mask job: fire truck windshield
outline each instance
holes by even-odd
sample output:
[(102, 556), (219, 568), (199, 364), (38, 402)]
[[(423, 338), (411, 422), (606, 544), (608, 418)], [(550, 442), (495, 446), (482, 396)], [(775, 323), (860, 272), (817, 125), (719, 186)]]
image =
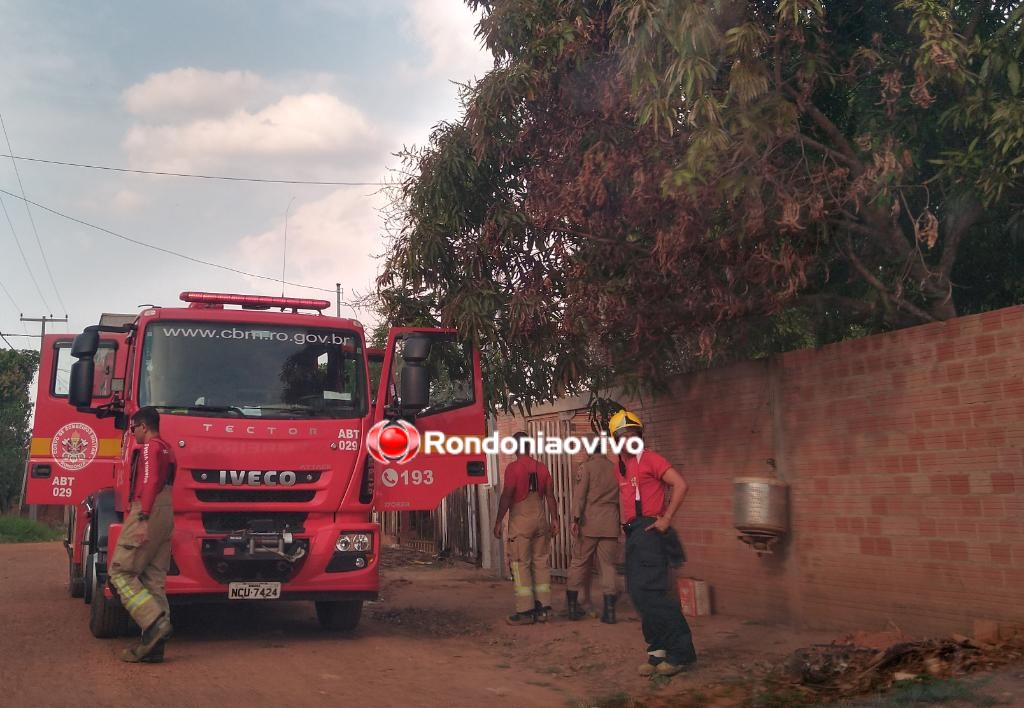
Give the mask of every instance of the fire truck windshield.
[(162, 321), (149, 324), (145, 329), (138, 397), (140, 405), (158, 406), (163, 412), (222, 417), (306, 418), (357, 418), (365, 414), (366, 384), (361, 340), (355, 332), (303, 327), (244, 323), (168, 322)]

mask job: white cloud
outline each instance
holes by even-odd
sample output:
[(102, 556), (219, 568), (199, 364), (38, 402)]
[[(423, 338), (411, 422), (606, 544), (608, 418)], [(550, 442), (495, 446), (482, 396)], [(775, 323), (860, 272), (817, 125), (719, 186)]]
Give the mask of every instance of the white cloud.
[(465, 3), (454, 0), (412, 0), (409, 4), (409, 17), (406, 28), (430, 52), (430, 61), (426, 66), (406, 69), (416, 73), (461, 82), (480, 77), (493, 67), (493, 58), (476, 37), (475, 30), (479, 18)]
[(148, 198), (136, 191), (125, 189), (120, 189), (111, 199), (111, 204), (115, 210), (123, 213), (133, 211), (148, 203)]
[(123, 102), (129, 112), (138, 116), (175, 114), (214, 115), (248, 104), (266, 89), (267, 83), (260, 75), (247, 71), (237, 71), (216, 72), (189, 67), (149, 75), (145, 81), (130, 87), (122, 93)]
[(134, 164), (146, 165), (153, 169), (185, 170), (241, 157), (258, 157), (335, 159), (346, 151), (362, 151), (375, 141), (375, 132), (359, 110), (325, 92), (299, 95), (288, 95), (257, 112), (239, 109), (228, 115), (164, 125), (136, 125), (130, 129), (122, 144)]
[[(339, 281), (344, 289), (344, 300), (353, 300), (355, 292), (365, 296), (373, 287), (381, 263), (375, 258), (385, 250), (382, 219), (378, 211), (385, 203), (384, 195), (356, 188), (337, 190), (316, 201), (292, 207), (288, 221), (286, 272), (285, 280), (331, 289)], [(236, 251), (242, 255), (243, 269), (258, 273), (280, 273), (284, 243), (284, 214), (277, 223), (262, 233), (242, 238)], [(328, 293), (286, 286), (286, 293), (295, 296), (334, 298)], [(373, 324), (371, 313), (363, 310), (359, 318), (368, 330)], [(277, 287), (264, 280), (252, 283), (261, 290)], [(342, 316), (353, 316), (353, 311), (343, 306)]]

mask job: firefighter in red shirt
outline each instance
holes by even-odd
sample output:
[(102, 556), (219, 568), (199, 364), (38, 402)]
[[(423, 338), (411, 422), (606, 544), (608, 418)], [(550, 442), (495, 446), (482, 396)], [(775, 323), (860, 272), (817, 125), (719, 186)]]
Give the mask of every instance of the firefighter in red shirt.
[(140, 643), (124, 651), (121, 658), (128, 662), (156, 663), (163, 660), (164, 644), (172, 634), (169, 607), (165, 591), (165, 581), (170, 562), (173, 521), (171, 486), (175, 469), (175, 456), (172, 449), (159, 435), (159, 413), (154, 407), (140, 408), (133, 416), (129, 428), (139, 446), (132, 456), (129, 506), (110, 566), (110, 583), (125, 608), (142, 631)]
[(525, 432), (513, 435), (519, 445), (515, 461), (506, 468), (494, 531), (494, 536), (500, 540), (504, 515), (509, 512), (508, 532), (515, 597), (516, 612), (507, 619), (510, 624), (519, 625), (546, 621), (551, 610), (550, 561), (550, 539), (558, 531), (558, 516), (551, 475), (546, 466), (525, 452), (531, 442)]
[[(680, 564), (683, 559), (682, 547), (671, 525), (672, 518), (680, 507), (687, 490), (686, 482), (664, 457), (645, 447), (638, 455), (622, 450), (619, 459), (620, 510), (626, 537), (626, 576), (627, 590), (641, 618), (643, 635), (648, 644), (648, 661), (640, 667), (640, 674), (672, 676), (697, 661), (690, 629), (682, 613), (670, 566)], [(636, 414), (622, 410), (611, 417), (609, 432), (618, 439), (642, 436), (642, 422)], [(666, 508), (665, 487), (671, 485), (672, 494)]]

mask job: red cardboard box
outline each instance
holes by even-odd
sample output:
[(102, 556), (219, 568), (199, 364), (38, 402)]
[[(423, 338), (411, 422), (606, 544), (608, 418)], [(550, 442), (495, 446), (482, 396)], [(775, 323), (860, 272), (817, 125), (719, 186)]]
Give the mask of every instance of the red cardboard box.
[(688, 578), (679, 578), (678, 583), (678, 590), (683, 614), (687, 616), (707, 616), (711, 614), (709, 589), (706, 582), (698, 579)]

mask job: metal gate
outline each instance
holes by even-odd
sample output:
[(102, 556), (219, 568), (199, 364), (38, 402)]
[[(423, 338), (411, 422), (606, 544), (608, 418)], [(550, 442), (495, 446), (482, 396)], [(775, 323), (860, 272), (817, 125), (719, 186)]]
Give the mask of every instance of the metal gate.
[[(560, 521), (558, 533), (552, 540), (551, 558), (552, 576), (567, 579), (571, 558), (571, 543), (568, 520), (571, 509), (571, 497), (573, 488), (571, 456), (567, 455), (553, 455), (542, 453), (535, 455), (550, 471), (552, 476)], [(560, 413), (532, 418), (526, 421), (527, 433), (534, 438), (541, 432), (547, 437), (566, 437), (571, 434), (571, 413)]]
[(416, 550), (432, 554), (440, 554), (480, 565), (480, 543), (478, 499), (475, 486), (468, 486), (456, 490), (444, 498), (437, 509), (430, 511), (375, 513), (375, 518), (381, 525), (382, 532), (392, 537), (400, 547)]
[(441, 522), (441, 541), (442, 551), (452, 557), (479, 565), (480, 558), (478, 501), (475, 484), (457, 489), (443, 499), (439, 511)]

